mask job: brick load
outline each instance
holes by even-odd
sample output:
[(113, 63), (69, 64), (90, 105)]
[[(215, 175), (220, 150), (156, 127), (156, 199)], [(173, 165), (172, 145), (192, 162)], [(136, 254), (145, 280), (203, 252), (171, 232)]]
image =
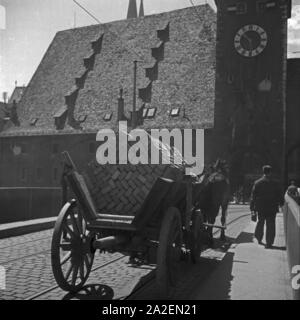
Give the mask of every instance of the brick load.
[(124, 215), (134, 215), (138, 212), (158, 177), (162, 177), (178, 181), (182, 180), (184, 173), (183, 168), (176, 167), (171, 165), (142, 165), (144, 164), (134, 165), (129, 164), (123, 165), (100, 165), (94, 162), (89, 164), (88, 168), (84, 175), (98, 211), (102, 213)]

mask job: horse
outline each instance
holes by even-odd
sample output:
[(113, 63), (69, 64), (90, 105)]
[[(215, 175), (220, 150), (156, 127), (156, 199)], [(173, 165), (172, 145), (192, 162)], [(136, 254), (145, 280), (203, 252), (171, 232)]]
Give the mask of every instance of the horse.
[[(221, 223), (224, 228), (226, 225), (226, 221), (228, 205), (230, 200), (230, 186), (228, 176), (228, 167), (225, 161), (217, 160), (215, 164), (210, 166), (204, 170), (202, 174), (198, 178), (201, 182), (202, 188), (198, 193), (195, 208), (200, 209), (203, 214), (204, 218), (204, 222), (210, 225), (214, 224), (217, 216), (221, 207)], [(210, 240), (209, 240), (211, 247), (213, 244), (213, 227), (208, 225), (207, 230)], [(226, 241), (225, 230), (221, 228), (221, 233), (220, 237), (221, 241)]]

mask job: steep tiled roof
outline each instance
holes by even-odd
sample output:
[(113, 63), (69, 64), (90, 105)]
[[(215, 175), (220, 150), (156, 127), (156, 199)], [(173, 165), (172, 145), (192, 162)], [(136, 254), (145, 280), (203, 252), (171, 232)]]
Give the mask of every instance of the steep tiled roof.
[[(124, 88), (125, 113), (128, 118), (133, 104), (133, 61), (139, 59), (137, 75), (137, 107), (157, 107), (155, 118), (145, 120), (142, 126), (146, 128), (177, 127), (190, 127), (205, 128), (213, 126), (214, 97), (215, 93), (215, 51), (216, 15), (208, 5), (203, 5), (140, 18), (119, 21), (58, 32), (24, 93), (18, 107), (20, 126), (11, 128), (0, 135), (69, 133), (82, 132), (95, 132), (104, 127), (116, 128), (117, 124), (117, 107), (120, 87)], [(61, 114), (67, 104), (68, 119), (63, 121), (62, 130), (56, 131), (54, 115)], [(168, 112), (174, 107), (180, 107), (179, 117), (172, 117)], [(110, 121), (104, 121), (105, 114), (112, 112)], [(30, 125), (33, 119), (38, 119), (34, 125)], [(86, 121), (81, 122), (86, 117)]]

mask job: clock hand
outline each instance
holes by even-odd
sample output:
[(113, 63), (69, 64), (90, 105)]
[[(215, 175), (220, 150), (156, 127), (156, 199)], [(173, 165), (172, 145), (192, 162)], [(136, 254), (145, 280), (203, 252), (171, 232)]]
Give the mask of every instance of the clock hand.
[(244, 37), (247, 41), (250, 47), (250, 51), (253, 50), (253, 46), (252, 39), (248, 36), (245, 34), (244, 33), (242, 37)]

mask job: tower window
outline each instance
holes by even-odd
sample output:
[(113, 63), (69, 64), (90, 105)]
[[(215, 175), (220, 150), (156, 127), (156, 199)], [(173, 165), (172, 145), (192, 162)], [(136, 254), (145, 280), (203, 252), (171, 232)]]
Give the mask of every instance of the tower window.
[(235, 13), (237, 10), (237, 6), (235, 5), (230, 5), (227, 7), (227, 11), (230, 12)]
[(246, 14), (247, 12), (247, 4), (244, 2), (240, 2), (234, 5), (229, 5), (227, 8), (227, 12), (237, 14)]
[(275, 7), (276, 7), (276, 5), (275, 1), (267, 1), (269, 2), (263, 1), (258, 1), (257, 4), (257, 11), (258, 13), (262, 13), (266, 11), (267, 9), (271, 9)]
[(237, 8), (236, 13), (239, 14), (246, 14), (247, 12), (247, 4), (244, 2), (239, 2), (241, 3), (237, 3)]

